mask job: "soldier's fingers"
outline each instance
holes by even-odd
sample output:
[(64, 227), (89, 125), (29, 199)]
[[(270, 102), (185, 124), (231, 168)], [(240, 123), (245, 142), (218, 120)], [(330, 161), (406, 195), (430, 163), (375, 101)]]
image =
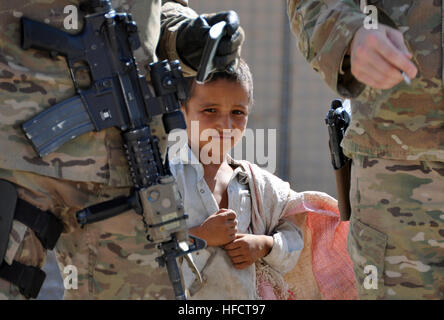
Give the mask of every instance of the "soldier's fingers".
[(366, 85), (376, 89), (381, 89), (380, 86), (380, 84), (369, 75), (364, 72), (364, 71), (359, 74), (359, 75), (360, 76), (356, 75), (355, 76), (358, 80)]
[(217, 46), (216, 56), (224, 56), (232, 54), (237, 52), (239, 47), (242, 43), (244, 39), (244, 35), (242, 30), (241, 28), (232, 35), (227, 35), (223, 37), (219, 43), (218, 48)]
[(393, 44), (393, 45), (404, 53), (409, 59), (412, 58), (412, 54), (409, 51), (405, 43), (403, 34), (399, 31), (391, 28), (386, 30), (386, 34), (389, 39)]
[(406, 72), (409, 77), (413, 78), (416, 76), (417, 70), (414, 64), (407, 58), (403, 52), (394, 46), (388, 38), (384, 37), (369, 36), (369, 45), (375, 49), (386, 61), (394, 66), (400, 70)]
[(368, 72), (374, 75), (375, 80), (379, 81), (383, 81), (387, 83), (387, 85), (394, 85), (402, 81), (402, 76), (400, 71), (392, 65), (388, 63), (385, 59), (378, 54), (373, 51), (369, 51), (367, 54), (367, 59), (368, 67), (367, 65)]
[(352, 71), (352, 73), (355, 77), (356, 79), (365, 84), (373, 88), (378, 89), (388, 89), (390, 88), (390, 84), (388, 84), (380, 79), (381, 78), (377, 79), (373, 73), (369, 72), (369, 69), (364, 67), (365, 68), (359, 67), (355, 67)]
[[(373, 50), (362, 51), (358, 50), (357, 51), (354, 57), (352, 57), (352, 66), (351, 64), (352, 73), (359, 81), (367, 85), (377, 89), (387, 89), (392, 87), (401, 80), (401, 74), (398, 70), (395, 72), (400, 74), (398, 80), (394, 74), (394, 78), (386, 77), (384, 72), (382, 72), (375, 68), (375, 65), (378, 64), (374, 59), (382, 59), (377, 52), (369, 52)], [(386, 61), (384, 66), (391, 66)], [(378, 68), (384, 68), (382, 67), (378, 66)], [(390, 67), (394, 68), (393, 66)]]
[(227, 11), (219, 12), (215, 14), (207, 15), (207, 20), (210, 25), (213, 25), (221, 21), (225, 21), (227, 23), (226, 27), (226, 31), (228, 35), (231, 35), (236, 32), (240, 25), (238, 14), (234, 11), (230, 10), (231, 11)]

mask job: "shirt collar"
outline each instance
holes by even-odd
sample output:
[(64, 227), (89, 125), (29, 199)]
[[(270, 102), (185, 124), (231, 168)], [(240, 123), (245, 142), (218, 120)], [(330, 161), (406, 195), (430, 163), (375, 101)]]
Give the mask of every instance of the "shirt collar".
[[(168, 153), (169, 164), (174, 174), (182, 167), (186, 165), (193, 168), (197, 174), (198, 180), (203, 179), (204, 175), (203, 165), (199, 161), (197, 157), (186, 142), (175, 154)], [(227, 162), (233, 167), (234, 171), (231, 180), (238, 176), (238, 181), (243, 184), (248, 184), (248, 176), (240, 162), (234, 159), (227, 153)]]
[(182, 147), (179, 148), (175, 154), (171, 153), (169, 149), (168, 153), (169, 165), (172, 170), (173, 174), (174, 174), (184, 166), (189, 166), (193, 168), (196, 172), (199, 180), (203, 178), (203, 167), (194, 153), (186, 142)]

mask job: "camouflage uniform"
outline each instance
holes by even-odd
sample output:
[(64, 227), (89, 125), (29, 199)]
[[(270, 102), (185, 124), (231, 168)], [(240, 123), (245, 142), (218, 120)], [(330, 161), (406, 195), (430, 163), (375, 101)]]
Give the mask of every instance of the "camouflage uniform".
[[(429, 0), (415, 1), (411, 0), (367, 1), (369, 5), (377, 5), (379, 22), (394, 27), (403, 32), (408, 47), (419, 72), (410, 87), (403, 82), (388, 90), (375, 90), (357, 81), (351, 74), (350, 59), (346, 54), (355, 33), (363, 24), (366, 17), (359, 7), (361, 0), (304, 1), (288, 0), (288, 12), (293, 32), (298, 36), (299, 49), (313, 68), (336, 93), (351, 100), (352, 110), (352, 121), (342, 145), (346, 154), (353, 159), (350, 196), (352, 207), (352, 215), (348, 242), (349, 252), (354, 263), (355, 271), (360, 298), (371, 299), (444, 299), (444, 138), (443, 45), (441, 36), (443, 32), (443, 1)], [(373, 265), (377, 268), (378, 284), (377, 289), (365, 289), (365, 278), (371, 275), (366, 265)]]
[[(64, 58), (51, 59), (46, 53), (34, 49), (22, 50), (20, 46), (20, 35), (19, 18), (23, 16), (42, 21), (63, 30), (63, 23), (68, 14), (63, 12), (66, 5), (78, 5), (80, 1), (64, 0), (3, 1), (0, 6), (0, 148), (0, 178), (14, 182), (18, 187), (19, 197), (43, 210), (49, 210), (63, 221), (64, 231), (56, 246), (59, 266), (63, 272), (66, 265), (76, 266), (78, 273), (78, 289), (65, 290), (65, 299), (165, 299), (174, 297), (165, 269), (158, 267), (153, 258), (160, 253), (147, 245), (141, 218), (133, 210), (110, 219), (80, 228), (75, 219), (75, 212), (85, 207), (130, 193), (127, 162), (122, 151), (120, 132), (114, 128), (85, 134), (67, 143), (50, 155), (39, 158), (20, 130), (20, 124), (49, 106), (75, 95), (74, 87)], [(118, 10), (131, 11), (138, 25), (143, 46), (135, 53), (140, 69), (145, 71), (148, 63), (156, 59), (155, 50), (160, 34), (161, 0), (115, 0), (112, 5)], [(5, 260), (9, 264), (14, 260), (25, 264), (41, 267), (47, 254), (32, 231), (18, 221), (14, 221)], [(177, 15), (197, 16), (195, 12), (186, 7), (188, 1), (175, 1), (164, 13), (170, 16), (159, 43), (160, 49), (170, 55), (161, 57), (172, 59), (179, 57), (175, 51), (175, 31), (183, 19)], [(11, 298), (22, 298), (16, 287), (0, 278), (0, 299)], [(161, 149), (165, 149), (166, 136), (158, 118), (151, 124), (155, 134), (162, 138)], [(82, 29), (82, 16), (79, 10), (78, 27)], [(73, 33), (79, 32), (75, 30), (64, 30)]]

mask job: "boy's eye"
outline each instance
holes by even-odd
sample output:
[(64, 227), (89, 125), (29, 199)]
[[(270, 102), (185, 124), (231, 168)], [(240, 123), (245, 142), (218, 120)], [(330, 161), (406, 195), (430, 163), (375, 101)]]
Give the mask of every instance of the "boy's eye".
[(216, 109), (214, 108), (207, 108), (202, 111), (209, 113), (213, 113), (216, 112)]
[(238, 115), (245, 115), (246, 113), (244, 111), (240, 110), (236, 110), (232, 111), (233, 114)]

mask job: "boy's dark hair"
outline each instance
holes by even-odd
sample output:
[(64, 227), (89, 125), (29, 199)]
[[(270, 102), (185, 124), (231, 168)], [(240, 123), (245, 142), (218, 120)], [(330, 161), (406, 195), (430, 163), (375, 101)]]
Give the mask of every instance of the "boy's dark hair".
[[(246, 88), (248, 92), (248, 94), (250, 109), (253, 105), (253, 83), (252, 74), (245, 60), (240, 59), (237, 67), (233, 72), (224, 71), (226, 72), (216, 72), (210, 75), (209, 83), (215, 81), (222, 79), (229, 81), (236, 82), (240, 84)], [(194, 77), (188, 78), (190, 89), (191, 96), (193, 91), (195, 82), (194, 83), (195, 78)]]

